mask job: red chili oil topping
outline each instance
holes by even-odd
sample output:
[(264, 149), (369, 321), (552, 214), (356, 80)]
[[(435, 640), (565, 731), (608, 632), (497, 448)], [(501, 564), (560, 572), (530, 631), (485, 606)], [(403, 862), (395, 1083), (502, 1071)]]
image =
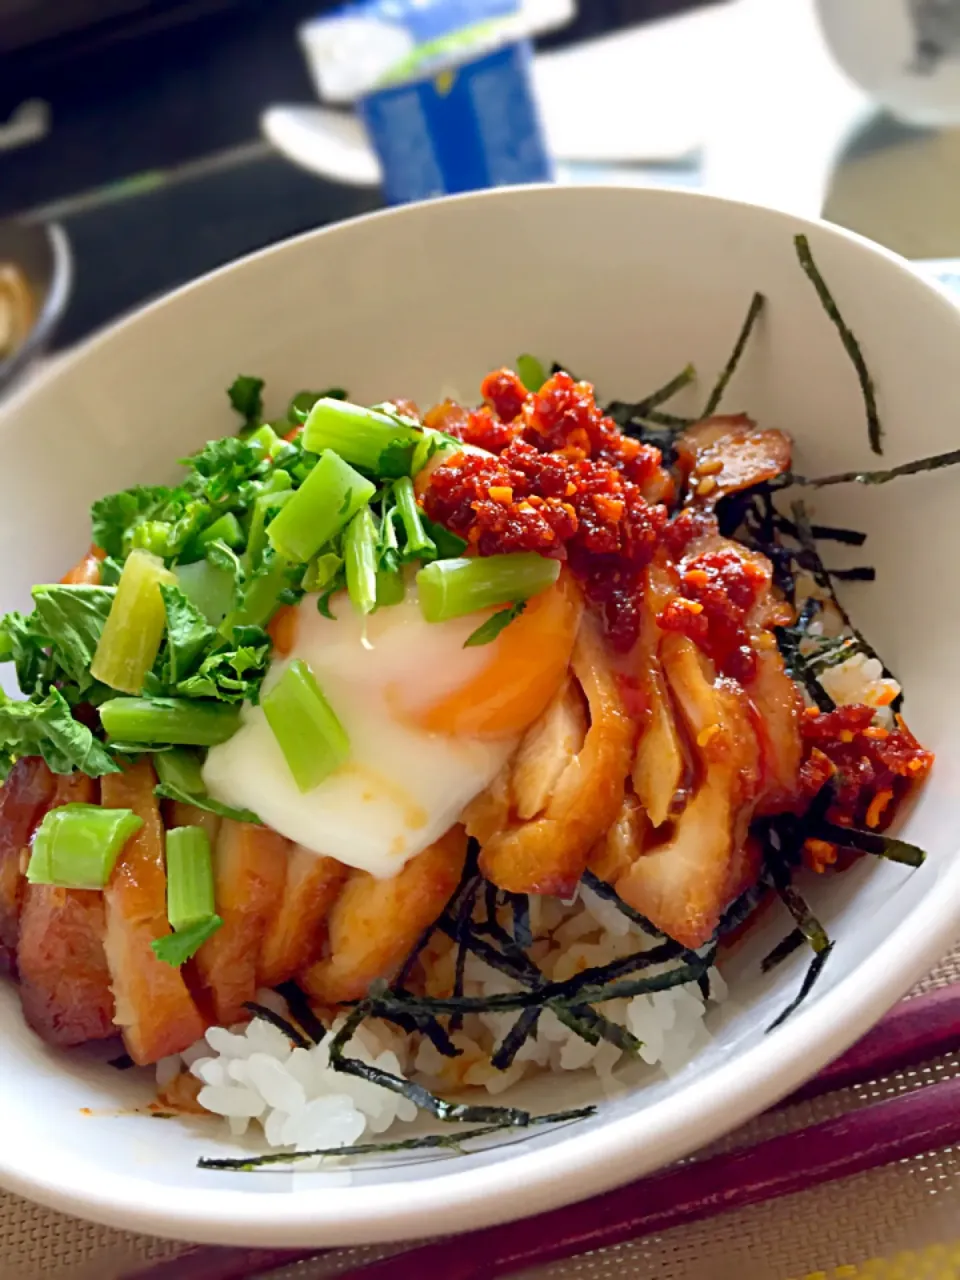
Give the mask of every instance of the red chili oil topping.
[[(467, 539), (480, 555), (530, 550), (568, 561), (589, 599), (602, 611), (612, 645), (625, 652), (635, 642), (639, 627), (640, 575), (657, 549), (668, 520), (665, 506), (649, 499), (667, 493), (670, 483), (658, 450), (624, 435), (596, 404), (592, 387), (558, 372), (535, 394), (527, 394), (515, 374), (502, 370), (488, 376), (482, 387), (488, 407), (465, 415), (456, 414), (454, 406), (441, 406), (443, 429), (467, 443), (484, 448), (491, 456), (463, 454), (434, 470), (422, 501), (427, 515)], [(428, 417), (428, 425), (440, 426), (440, 419)]]
[(757, 660), (745, 622), (760, 593), (768, 584), (768, 574), (758, 563), (743, 556), (732, 548), (723, 548), (684, 559), (679, 566), (682, 594), (671, 599), (657, 620), (661, 629), (685, 634), (713, 659), (719, 671), (744, 683), (751, 681), (756, 674)]
[(802, 733), (809, 752), (801, 771), (801, 784), (805, 793), (812, 797), (828, 779), (832, 779), (834, 799), (828, 812), (829, 819), (840, 824), (884, 828), (896, 809), (892, 802), (901, 796), (909, 784), (924, 778), (932, 766), (934, 755), (919, 744), (899, 715), (896, 729), (890, 730), (874, 725), (875, 708), (861, 704), (837, 707), (826, 713), (810, 709), (802, 720)]

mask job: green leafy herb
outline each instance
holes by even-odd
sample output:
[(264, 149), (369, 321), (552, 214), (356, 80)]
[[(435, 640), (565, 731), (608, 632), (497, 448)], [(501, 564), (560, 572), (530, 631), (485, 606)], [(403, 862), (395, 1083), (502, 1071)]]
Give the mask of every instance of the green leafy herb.
[(870, 447), (875, 454), (882, 455), (882, 430), (877, 407), (874, 384), (862, 354), (858, 341), (843, 319), (831, 293), (813, 258), (806, 235), (799, 234), (794, 237), (795, 250), (801, 266), (811, 282), (826, 313), (835, 326), (850, 359), (854, 366), (864, 399)]
[(36, 612), (33, 630), (49, 644), (54, 662), (83, 690), (93, 684), (90, 669), (103, 628), (116, 594), (116, 588), (88, 585), (46, 585), (33, 588), (33, 596)]
[(171, 688), (178, 686), (195, 668), (204, 652), (217, 635), (216, 629), (209, 624), (203, 614), (188, 599), (179, 587), (170, 585), (161, 585), (160, 590), (166, 614), (165, 680)]
[(744, 352), (754, 326), (765, 304), (765, 297), (758, 292), (753, 295), (747, 314), (731, 355), (708, 399), (703, 412), (703, 418), (708, 418), (715, 413)]
[(212, 698), (228, 703), (258, 702), (260, 686), (267, 671), (272, 650), (272, 642), (268, 633), (259, 626), (236, 626), (232, 629), (230, 641), (223, 642), (206, 656), (193, 674), (177, 682), (173, 691), (181, 697), (198, 698)]
[(232, 407), (244, 420), (246, 426), (252, 426), (262, 419), (263, 409), (262, 392), (265, 384), (263, 379), (245, 375), (239, 375), (228, 390), (228, 396)]
[(481, 624), (465, 641), (463, 647), (479, 647), (493, 642), (509, 624), (523, 613), (526, 607), (526, 601), (520, 601), (495, 613)]
[[(215, 801), (204, 791), (198, 793), (186, 790), (174, 783), (162, 782), (154, 788), (158, 797), (190, 805), (207, 812), (236, 821), (257, 824), (261, 823), (259, 817), (250, 810), (234, 808)], [(155, 764), (165, 757), (166, 752), (159, 752), (154, 758)]]
[(93, 777), (119, 772), (119, 768), (102, 744), (95, 739), (89, 728), (73, 718), (70, 706), (58, 689), (52, 689), (43, 700), (14, 701), (0, 695), (0, 775), (5, 777), (16, 760), (23, 756), (41, 755), (51, 770), (59, 774), (66, 774), (76, 770)]
[(518, 376), (528, 392), (534, 393), (539, 392), (547, 376), (542, 364), (537, 358), (529, 354), (522, 354), (517, 359), (516, 366)]
[(199, 949), (221, 926), (223, 922), (219, 916), (214, 915), (179, 932), (173, 932), (151, 942), (151, 949), (158, 960), (173, 967), (178, 968), (195, 955)]

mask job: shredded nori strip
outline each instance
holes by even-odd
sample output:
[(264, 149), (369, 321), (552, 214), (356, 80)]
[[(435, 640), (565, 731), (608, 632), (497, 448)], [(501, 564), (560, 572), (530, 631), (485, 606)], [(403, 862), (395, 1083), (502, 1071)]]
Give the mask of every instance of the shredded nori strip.
[(131, 1069), (135, 1065), (131, 1057), (128, 1054), (124, 1053), (117, 1057), (108, 1061), (108, 1065), (120, 1071)]
[(883, 455), (882, 430), (877, 407), (874, 384), (861, 351), (858, 341), (842, 317), (835, 301), (813, 258), (807, 237), (801, 233), (794, 237), (796, 253), (801, 266), (811, 282), (826, 313), (836, 328), (849, 357), (854, 366), (864, 399), (870, 448), (876, 455)]
[(275, 1011), (257, 1002), (250, 1001), (244, 1003), (243, 1007), (254, 1017), (272, 1025), (282, 1032), (297, 1048), (309, 1049), (312, 1041), (290, 1022)]
[[(463, 1155), (462, 1144), (517, 1126), (505, 1123), (491, 1123), (454, 1134), (435, 1134), (382, 1143), (363, 1143), (346, 1146), (294, 1152), (272, 1152), (253, 1157), (225, 1158), (199, 1158), (197, 1165), (199, 1169), (246, 1172), (273, 1166), (289, 1164), (317, 1157), (333, 1157), (342, 1158), (436, 1149), (447, 1149)], [(527, 1127), (566, 1124), (593, 1116), (597, 1108), (589, 1106), (564, 1112), (541, 1115), (531, 1115)]]
[(519, 1050), (529, 1037), (535, 1034), (537, 1025), (543, 1012), (542, 1008), (531, 1007), (522, 1011), (512, 1027), (495, 1051), (491, 1058), (491, 1065), (498, 1070), (506, 1070), (512, 1065)]
[(877, 576), (876, 569), (871, 566), (858, 566), (846, 569), (827, 569), (826, 571), (832, 579), (843, 581), (851, 581), (874, 582)]
[(916, 868), (922, 865), (927, 857), (925, 851), (909, 842), (877, 832), (835, 824), (824, 818), (815, 818), (808, 823), (806, 829), (808, 836), (826, 841), (841, 847), (867, 853)]
[(834, 947), (834, 943), (830, 942), (827, 947), (814, 955), (797, 995), (766, 1029), (767, 1034), (781, 1025), (790, 1017), (809, 995)]
[[(460, 997), (463, 993), (465, 967), (468, 951), (465, 939), (474, 911), (481, 884), (479, 875), (466, 884), (458, 902), (454, 918), (454, 938), (457, 948), (453, 994)], [(449, 1028), (451, 1032), (458, 1030), (462, 1027), (462, 1014), (455, 1014), (450, 1018)]]
[(292, 1017), (311, 1041), (315, 1044), (321, 1043), (328, 1030), (314, 1012), (306, 995), (295, 981), (289, 981), (277, 987), (277, 991), (286, 1001)]
[(745, 319), (730, 357), (709, 397), (702, 414), (703, 419), (711, 417), (716, 411), (743, 354), (753, 328), (765, 304), (765, 298), (761, 293), (755, 292), (752, 298)]
[(771, 887), (768, 876), (763, 872), (757, 883), (738, 897), (724, 913), (716, 931), (716, 938), (721, 939), (744, 924), (766, 897)]
[(670, 400), (696, 378), (696, 371), (693, 364), (689, 364), (665, 384), (637, 402), (613, 401), (604, 411), (621, 426), (621, 418), (626, 422), (649, 418), (652, 411)]
[(770, 971), (796, 951), (803, 947), (806, 940), (800, 928), (796, 928), (786, 936), (761, 960), (761, 972), (766, 973)]
[(854, 483), (865, 485), (881, 485), (902, 477), (943, 469), (960, 464), (960, 449), (954, 449), (947, 452), (918, 459), (887, 469), (864, 471), (851, 471), (819, 477), (805, 477), (789, 473), (782, 483), (786, 485), (796, 485), (811, 488), (817, 488)]
[(617, 893), (614, 887), (588, 869), (582, 876), (582, 882), (600, 897), (610, 902), (629, 920), (653, 937), (663, 937), (662, 931), (658, 930), (647, 918), (628, 905)]
[(512, 912), (515, 944), (524, 951), (533, 945), (533, 938), (530, 920), (529, 897), (523, 894), (510, 894), (508, 898)]

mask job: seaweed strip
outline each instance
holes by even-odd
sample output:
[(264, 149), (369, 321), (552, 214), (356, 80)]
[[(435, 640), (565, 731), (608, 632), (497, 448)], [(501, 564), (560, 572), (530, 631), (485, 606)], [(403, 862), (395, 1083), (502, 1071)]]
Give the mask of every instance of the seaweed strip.
[(385, 992), (381, 995), (373, 995), (355, 1007), (330, 1043), (329, 1062), (333, 1070), (352, 1075), (405, 1097), (420, 1109), (428, 1112), (441, 1121), (501, 1125), (505, 1127), (524, 1127), (530, 1124), (533, 1118), (530, 1113), (518, 1108), (451, 1103), (439, 1098), (422, 1085), (356, 1059), (344, 1057), (344, 1050), (363, 1020), (372, 1014), (376, 1016), (388, 999), (391, 1003), (399, 999), (398, 994)]
[(785, 936), (761, 961), (761, 972), (766, 974), (804, 945), (806, 941), (802, 932), (799, 928), (795, 928), (792, 932)]
[[(272, 1152), (256, 1157), (222, 1158), (201, 1157), (196, 1164), (200, 1169), (244, 1172), (277, 1165), (289, 1164), (316, 1157), (336, 1157), (341, 1158), (398, 1153), (406, 1151), (449, 1149), (462, 1155), (462, 1144), (517, 1126), (503, 1123), (491, 1123), (455, 1134), (435, 1134), (382, 1143), (368, 1143), (298, 1152)], [(550, 1124), (564, 1124), (591, 1117), (596, 1111), (595, 1107), (589, 1106), (564, 1112), (531, 1116), (527, 1127), (538, 1127)]]
[[(797, 531), (797, 538), (807, 556), (807, 562), (805, 566), (809, 568), (818, 584), (828, 592), (832, 603), (837, 610), (845, 626), (856, 640), (861, 651), (869, 657), (876, 658), (881, 664), (883, 677), (896, 680), (892, 672), (863, 634), (855, 627), (848, 613), (837, 596), (832, 581), (821, 560), (812, 535), (812, 527), (808, 519), (804, 504), (798, 501), (792, 504), (792, 512)], [(901, 691), (891, 704), (892, 709), (897, 712), (902, 704), (903, 696)]]
[(876, 455), (883, 455), (882, 430), (877, 407), (874, 384), (864, 359), (857, 339), (844, 320), (830, 291), (813, 258), (807, 237), (801, 233), (794, 237), (796, 253), (801, 266), (814, 288), (824, 310), (836, 328), (849, 357), (854, 366), (864, 399), (870, 448)]
[(308, 1049), (312, 1046), (312, 1041), (289, 1021), (268, 1007), (253, 1001), (247, 1001), (243, 1006), (253, 1017), (269, 1023), (283, 1033), (297, 1048)]
[(326, 1027), (313, 1011), (308, 998), (296, 982), (292, 980), (279, 985), (276, 990), (286, 1001), (292, 1017), (311, 1041), (316, 1044), (323, 1040), (327, 1033)]
[(752, 298), (745, 319), (730, 357), (710, 395), (701, 416), (705, 419), (714, 414), (735, 371), (743, 354), (753, 328), (765, 304), (765, 298), (761, 293), (755, 292)]
[(892, 861), (916, 868), (922, 865), (927, 857), (925, 851), (909, 842), (873, 831), (837, 825), (824, 818), (819, 818), (811, 822), (807, 829), (810, 836), (850, 849), (871, 854)]
[(123, 1053), (117, 1057), (108, 1061), (109, 1066), (122, 1071), (130, 1069), (135, 1065), (131, 1057), (127, 1053)]
[(523, 1010), (509, 1031), (500, 1043), (491, 1058), (491, 1066), (500, 1071), (508, 1069), (513, 1063), (519, 1050), (529, 1037), (535, 1033), (543, 1008), (532, 1007)]
[(767, 1034), (781, 1025), (790, 1017), (809, 995), (835, 945), (831, 942), (827, 947), (814, 955), (797, 995), (790, 1003), (766, 1029)]
[(796, 627), (777, 628), (775, 636), (783, 661), (786, 674), (802, 686), (821, 712), (831, 712), (836, 705), (833, 699), (822, 685), (813, 666), (800, 652), (800, 642), (803, 637), (803, 631)]
[(874, 582), (877, 576), (875, 567), (869, 566), (857, 566), (847, 569), (825, 569), (831, 578), (840, 581), (851, 581)]
[(833, 474), (821, 477), (805, 477), (788, 473), (784, 483), (811, 488), (820, 488), (851, 483), (866, 485), (881, 485), (902, 477), (933, 471), (960, 464), (960, 449), (954, 449), (943, 453), (918, 459), (887, 469), (867, 471), (851, 471)]
[(513, 917), (514, 937), (515, 943), (521, 950), (525, 950), (534, 944), (530, 920), (529, 899), (527, 895), (521, 894), (509, 894), (509, 900)]
[[(639, 401), (634, 402), (614, 401), (604, 410), (615, 421), (622, 426), (621, 417), (626, 421), (648, 418), (652, 412), (670, 400), (696, 378), (696, 371), (693, 364), (688, 364), (676, 375), (665, 384)], [(684, 424), (689, 425), (688, 420), (684, 419)]]
[[(468, 953), (465, 938), (474, 910), (481, 883), (478, 876), (466, 886), (457, 907), (454, 919), (454, 939), (457, 949), (455, 964), (453, 995), (463, 996), (463, 989), (466, 959)], [(462, 1029), (463, 1014), (455, 1014), (450, 1019), (449, 1028), (451, 1032)]]
[(769, 892), (770, 884), (766, 876), (761, 876), (757, 883), (740, 895), (726, 911), (719, 922), (715, 937), (719, 939), (739, 928), (757, 908)]
[(659, 930), (644, 916), (628, 905), (617, 893), (614, 887), (587, 869), (581, 877), (583, 883), (592, 891), (605, 900), (611, 903), (628, 919), (653, 937), (664, 937), (663, 932)]

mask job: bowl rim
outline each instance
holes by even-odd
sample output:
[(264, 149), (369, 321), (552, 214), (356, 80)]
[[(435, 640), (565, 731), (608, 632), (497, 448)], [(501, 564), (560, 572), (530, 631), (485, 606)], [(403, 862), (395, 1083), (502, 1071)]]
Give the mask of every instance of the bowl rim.
[(74, 276), (74, 259), (67, 233), (58, 222), (37, 223), (45, 234), (51, 256), (50, 282), (38, 315), (24, 342), (8, 357), (0, 362), (0, 393), (6, 388), (12, 388), (29, 364), (43, 353), (63, 317), (71, 292)]
[[(506, 1161), (459, 1169), (454, 1162), (430, 1178), (367, 1186), (300, 1189), (278, 1193), (214, 1188), (205, 1193), (104, 1171), (81, 1186), (53, 1161), (28, 1170), (10, 1146), (0, 1146), (0, 1186), (54, 1208), (121, 1228), (181, 1240), (260, 1247), (335, 1246), (415, 1239), (441, 1221), (446, 1233), (474, 1229), (539, 1213), (600, 1194), (667, 1164), (712, 1141), (780, 1100), (861, 1036), (885, 1011), (934, 965), (957, 937), (960, 917), (960, 865), (948, 866), (936, 886), (881, 943), (870, 959), (770, 1036), (736, 1053), (709, 1073), (709, 1088), (689, 1087), (606, 1125), (585, 1131), (572, 1128), (564, 1139), (547, 1147), (522, 1149)], [(756, 211), (783, 224), (785, 234), (802, 230), (859, 247), (915, 281), (960, 335), (960, 311), (944, 289), (917, 273), (903, 257), (847, 229), (748, 202), (680, 188), (635, 188), (603, 183), (563, 188), (544, 184), (476, 192), (372, 213), (296, 236), (229, 263), (99, 330), (26, 387), (19, 388), (0, 408), (0, 430), (28, 397), (62, 377), (130, 321), (166, 306), (226, 272), (360, 223), (419, 216), (434, 204), (562, 198), (561, 192), (659, 202), (698, 201)]]

